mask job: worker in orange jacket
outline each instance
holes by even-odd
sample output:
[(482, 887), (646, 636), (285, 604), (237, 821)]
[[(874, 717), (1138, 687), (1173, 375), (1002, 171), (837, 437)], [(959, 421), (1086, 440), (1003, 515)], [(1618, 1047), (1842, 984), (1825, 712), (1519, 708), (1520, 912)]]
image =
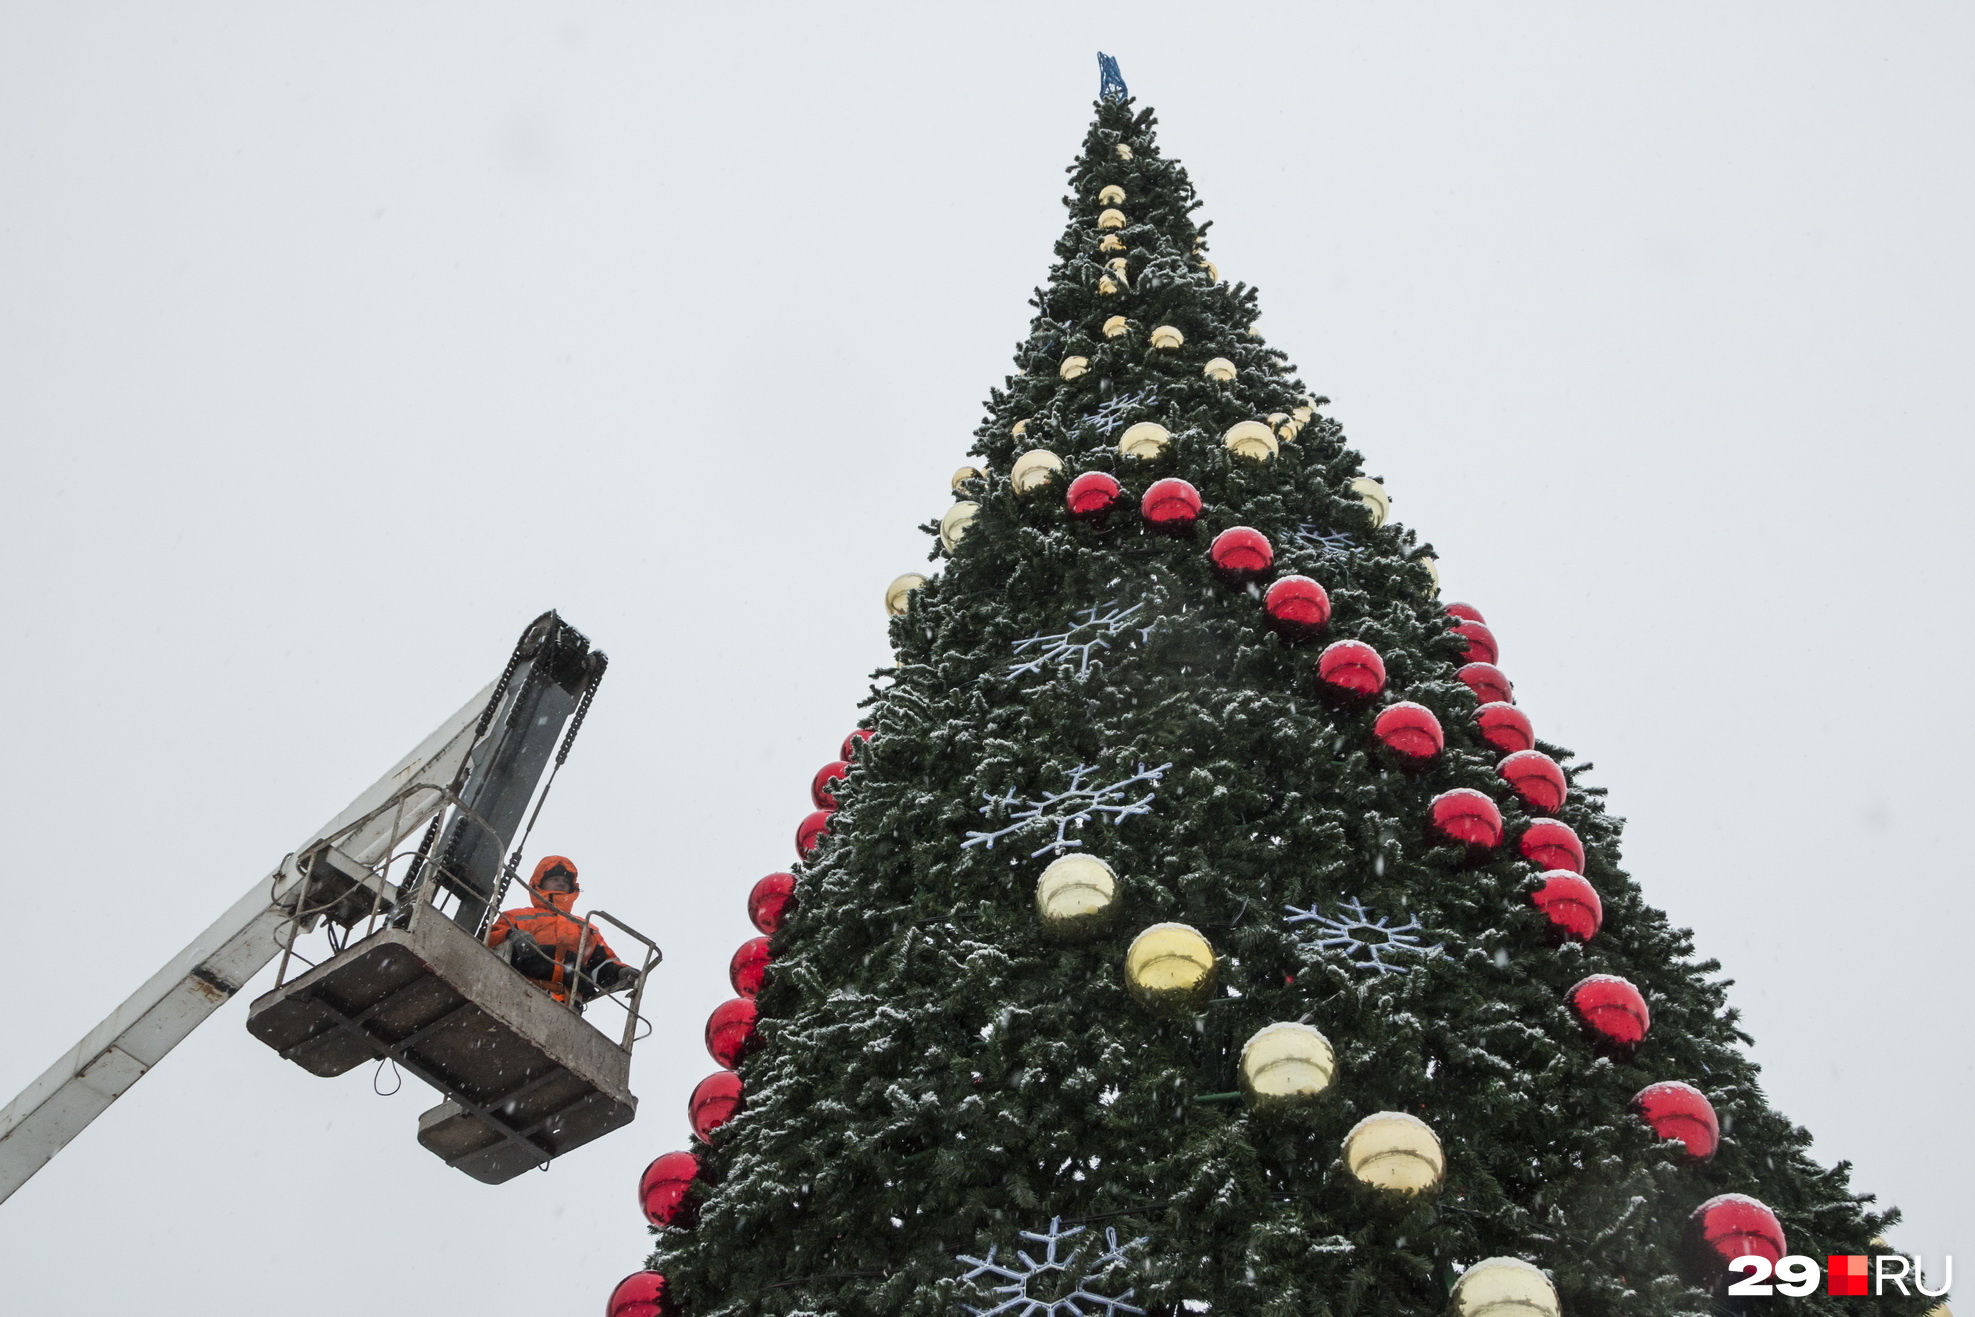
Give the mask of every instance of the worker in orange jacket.
[[(575, 863), (564, 856), (549, 855), (539, 860), (529, 884), (532, 906), (504, 911), (492, 927), (487, 941), (518, 971), (558, 1001), (566, 1001), (569, 982), (574, 977), (579, 1001), (632, 986), (639, 973), (620, 961), (595, 927), (570, 912), (580, 891)], [(579, 950), (582, 958), (580, 974), (575, 971)]]

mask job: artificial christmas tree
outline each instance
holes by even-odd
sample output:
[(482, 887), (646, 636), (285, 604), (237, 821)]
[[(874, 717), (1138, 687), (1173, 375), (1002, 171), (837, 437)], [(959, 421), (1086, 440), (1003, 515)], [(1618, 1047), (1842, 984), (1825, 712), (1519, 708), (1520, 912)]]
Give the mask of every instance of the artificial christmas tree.
[[(1254, 334), (1255, 292), (1217, 281), (1185, 172), (1157, 149), (1152, 122), (1110, 79), (1071, 176), (1070, 220), (1014, 374), (990, 399), (959, 501), (934, 526), (939, 574), (887, 591), (895, 656), (842, 758), (819, 774), (796, 873), (763, 879), (748, 904), (768, 943), (749, 942), (707, 1037), (723, 1067), (695, 1091), (692, 1175), (668, 1172), (653, 1208), (663, 1305), (680, 1314), (1398, 1314), (1527, 1312), (1651, 1317), (1708, 1310), (1731, 1242), (1811, 1255), (1861, 1253), (1885, 1224), (1763, 1099), (1721, 983), (1618, 865), (1618, 826), (1568, 750), (1542, 741), (1499, 668), (1498, 639), (1472, 606), (1440, 607), (1432, 560), (1279, 353)], [(1924, 1312), (1930, 1300), (1808, 1298), (1806, 1312)]]

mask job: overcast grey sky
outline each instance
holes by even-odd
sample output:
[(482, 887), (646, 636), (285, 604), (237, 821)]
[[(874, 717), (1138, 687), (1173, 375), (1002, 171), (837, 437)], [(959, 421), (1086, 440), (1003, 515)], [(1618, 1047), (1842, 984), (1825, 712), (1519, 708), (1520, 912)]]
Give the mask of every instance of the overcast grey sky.
[(14, 971), (0, 1019), (0, 1105), (98, 1021), (180, 945), (497, 671), (522, 624), (553, 605), (613, 654), (613, 668), (536, 837), (579, 860), (590, 895), (661, 938), (658, 1032), (635, 1063), (640, 1120), (541, 1174), (493, 1190), (446, 1169), (412, 1140), (425, 1092), (373, 1097), (367, 1072), (317, 1081), (249, 1039), (235, 1001), (0, 1211), (9, 1310), (214, 1316), (592, 1312), (645, 1251), (636, 1174), (685, 1138), (684, 1097), (711, 1065), (698, 1042), (757, 876), (787, 863), (812, 770), (831, 757), (885, 652), (882, 588), (918, 565), (988, 388), (1004, 375), (1064, 216), (1057, 200), (1109, 50), (1202, 190), (1220, 270), (1261, 286), (1264, 335), (1288, 351), (1441, 559), (1448, 593), (1484, 610), (1538, 730), (1595, 760), (1646, 892), (1728, 967), (1774, 1102), (1908, 1216), (1896, 1244), (1975, 1255), (1970, 1024), (1970, 331), (1975, 15), (1964, 5), (1769, 4), (991, 5), (0, 4), (0, 586), (12, 636), (0, 659), (11, 701), (0, 787)]

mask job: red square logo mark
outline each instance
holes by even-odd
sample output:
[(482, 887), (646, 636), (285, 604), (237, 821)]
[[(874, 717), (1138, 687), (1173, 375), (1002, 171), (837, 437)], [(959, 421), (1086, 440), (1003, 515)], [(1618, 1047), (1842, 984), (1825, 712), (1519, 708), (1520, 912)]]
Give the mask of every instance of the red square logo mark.
[(1828, 1294), (1835, 1296), (1862, 1296), (1867, 1295), (1868, 1257), (1864, 1255), (1828, 1255)]

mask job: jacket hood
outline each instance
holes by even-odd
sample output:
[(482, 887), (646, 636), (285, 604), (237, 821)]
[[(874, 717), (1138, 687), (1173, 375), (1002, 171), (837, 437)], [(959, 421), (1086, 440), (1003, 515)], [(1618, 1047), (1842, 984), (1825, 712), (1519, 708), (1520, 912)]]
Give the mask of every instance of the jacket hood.
[(571, 876), (572, 890), (568, 893), (545, 893), (538, 890), (531, 891), (532, 902), (537, 908), (557, 910), (562, 913), (569, 913), (580, 891), (580, 884), (576, 877), (578, 870), (574, 862), (566, 857), (558, 855), (546, 855), (539, 860), (530, 879), (531, 888), (539, 889), (542, 879), (553, 869), (559, 866), (567, 869)]

